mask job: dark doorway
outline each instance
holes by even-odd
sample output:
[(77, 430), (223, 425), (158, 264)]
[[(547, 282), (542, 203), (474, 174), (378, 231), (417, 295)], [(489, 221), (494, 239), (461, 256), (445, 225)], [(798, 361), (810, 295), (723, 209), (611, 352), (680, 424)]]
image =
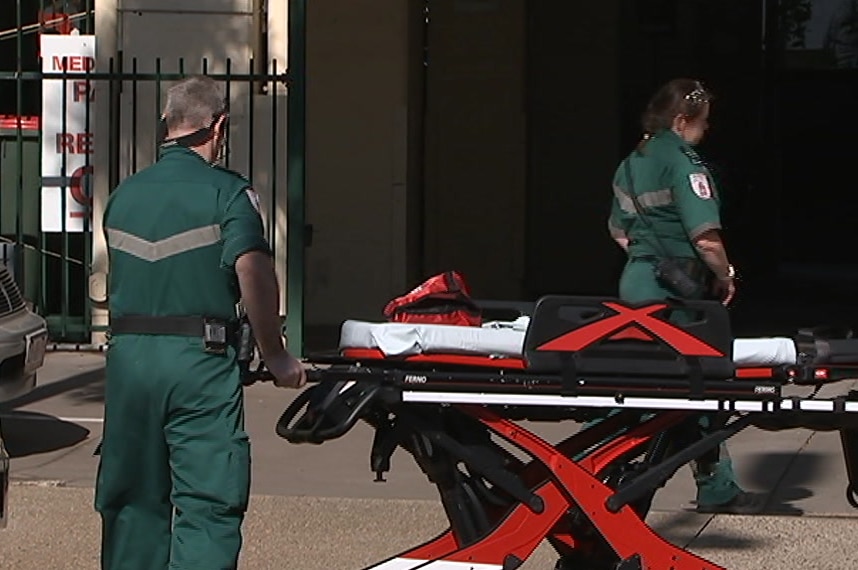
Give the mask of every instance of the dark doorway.
[(699, 149), (715, 175), (724, 199), (724, 220), (730, 257), (740, 271), (739, 294), (731, 311), (736, 334), (781, 334), (815, 323), (856, 324), (854, 291), (858, 285), (858, 251), (850, 247), (854, 215), (848, 204), (855, 187), (849, 160), (856, 155), (853, 134), (858, 118), (858, 70), (852, 53), (858, 53), (857, 15), (843, 10), (855, 2), (827, 0), (785, 3), (761, 0), (639, 0), (609, 3), (529, 2), (527, 35), (528, 209), (525, 282), (530, 296), (547, 293), (615, 294), (622, 259), (604, 229), (611, 180), (616, 164), (640, 136), (638, 120), (649, 96), (661, 83), (678, 76), (701, 78), (716, 95), (711, 131)]
[(709, 133), (699, 150), (715, 176), (724, 204), (723, 219), (729, 256), (740, 272), (739, 292), (731, 311), (736, 334), (782, 334), (815, 323), (853, 324), (858, 303), (853, 300), (858, 281), (858, 250), (851, 248), (853, 175), (849, 166), (857, 148), (851, 136), (858, 124), (858, 14), (847, 11), (853, 0), (806, 0), (794, 2), (767, 0), (640, 0), (582, 3), (557, 0), (505, 2), (440, 0), (431, 2), (425, 55), (426, 85), (423, 274), (456, 267), (471, 275), (478, 295), (532, 298), (547, 294), (615, 295), (624, 257), (608, 235), (606, 226), (614, 168), (640, 137), (639, 118), (649, 96), (661, 83), (678, 76), (700, 78), (716, 95)]
[[(611, 195), (611, 180), (618, 162), (640, 138), (639, 117), (651, 93), (664, 81), (680, 76), (700, 78), (718, 95), (712, 130), (701, 150), (717, 175), (725, 200), (725, 219), (736, 265), (749, 268), (748, 278), (768, 275), (775, 268), (755, 234), (772, 235), (776, 217), (753, 223), (754, 213), (777, 188), (765, 149), (768, 125), (764, 97), (766, 82), (762, 45), (763, 3), (744, 0), (703, 0), (689, 3), (675, 0), (637, 0), (630, 2), (576, 3), (572, 2), (528, 2), (527, 61), (528, 181), (527, 271), (526, 282), (529, 294), (560, 293), (614, 295), (624, 256), (609, 237), (606, 224)], [(758, 189), (761, 179), (767, 188)]]

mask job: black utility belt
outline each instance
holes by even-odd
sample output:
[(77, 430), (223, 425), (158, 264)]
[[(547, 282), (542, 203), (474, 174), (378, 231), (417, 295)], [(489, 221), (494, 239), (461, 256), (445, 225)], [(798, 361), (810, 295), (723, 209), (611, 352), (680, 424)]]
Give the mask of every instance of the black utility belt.
[[(680, 267), (693, 279), (700, 281), (706, 280), (712, 276), (711, 270), (701, 261), (693, 258), (677, 257), (672, 257), (673, 261)], [(655, 263), (659, 262), (661, 258), (654, 255), (640, 254), (642, 255), (632, 255), (631, 260), (640, 260)]]
[(239, 327), (237, 322), (218, 318), (195, 316), (162, 316), (140, 315), (126, 315), (111, 318), (110, 327), (110, 335), (133, 334), (199, 337), (204, 341), (206, 352), (222, 354), (226, 352), (226, 348), (236, 339)]

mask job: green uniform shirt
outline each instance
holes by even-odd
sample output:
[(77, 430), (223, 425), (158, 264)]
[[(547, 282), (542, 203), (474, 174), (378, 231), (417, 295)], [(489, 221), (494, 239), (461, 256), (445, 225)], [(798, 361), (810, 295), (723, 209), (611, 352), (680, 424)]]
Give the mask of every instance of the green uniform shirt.
[[(615, 173), (613, 184), (614, 193), (608, 225), (612, 236), (629, 238), (629, 256), (662, 256), (661, 246), (669, 256), (694, 258), (698, 257), (692, 241), (706, 231), (721, 228), (719, 196), (710, 173), (694, 150), (671, 130), (664, 130), (651, 138), (640, 153), (634, 151), (627, 157), (634, 182), (634, 189), (640, 206), (652, 226), (648, 227), (640, 218), (630, 197), (630, 187), (624, 164), (620, 164)], [(661, 242), (654, 239), (654, 232)]]
[(240, 255), (251, 250), (270, 252), (257, 206), (256, 195), (247, 180), (235, 173), (210, 164), (192, 150), (176, 146), (163, 150), (159, 161), (124, 180), (110, 196), (104, 215), (104, 225), (110, 262), (109, 283), (109, 308), (113, 316), (133, 314), (152, 315), (193, 315), (233, 319), (240, 294), (233, 265)]

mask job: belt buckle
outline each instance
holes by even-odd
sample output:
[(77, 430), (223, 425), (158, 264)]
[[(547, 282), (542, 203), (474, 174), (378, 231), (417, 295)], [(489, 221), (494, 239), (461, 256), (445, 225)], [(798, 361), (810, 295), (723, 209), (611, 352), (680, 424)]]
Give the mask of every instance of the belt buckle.
[(204, 348), (205, 352), (211, 354), (217, 354), (221, 355), (226, 354), (228, 343), (228, 329), (227, 325), (224, 321), (217, 319), (204, 318), (203, 322), (204, 328), (203, 332)]

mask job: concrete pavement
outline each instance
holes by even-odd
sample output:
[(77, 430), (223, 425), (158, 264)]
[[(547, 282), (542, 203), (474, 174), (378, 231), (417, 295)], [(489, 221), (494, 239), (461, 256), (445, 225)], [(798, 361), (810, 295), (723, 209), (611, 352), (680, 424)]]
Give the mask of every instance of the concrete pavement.
[[(246, 543), (242, 567), (251, 570), (268, 569), (360, 568), (425, 541), (445, 528), (445, 519), (433, 488), (406, 453), (396, 452), (387, 483), (375, 483), (367, 465), (372, 432), (362, 423), (342, 438), (319, 446), (290, 444), (273, 433), (274, 422), (296, 393), (258, 384), (247, 390), (247, 417), (253, 448), (253, 500), (245, 529)], [(685, 466), (657, 496), (649, 522), (669, 540), (728, 568), (853, 568), (858, 560), (851, 547), (852, 533), (858, 529), (858, 513), (845, 502), (846, 476), (838, 434), (800, 429), (778, 432), (747, 429), (728, 442), (740, 480), (749, 490), (770, 493), (766, 514), (752, 517), (704, 516), (688, 512), (694, 491), (689, 469)], [(97, 568), (99, 520), (92, 509), (92, 488), (97, 458), (91, 455), (100, 436), (103, 399), (103, 355), (82, 353), (50, 353), (36, 392), (0, 410), (7, 445), (13, 457), (12, 522), (0, 535), (0, 568), (31, 569)], [(554, 557), (543, 545), (522, 569), (553, 569)], [(543, 424), (534, 429), (550, 441), (559, 439), (575, 428), (567, 424)]]
[[(244, 529), (245, 543), (239, 568), (250, 570), (358, 570), (419, 544), (445, 528), (445, 518), (437, 502), (422, 500), (254, 496)], [(668, 540), (731, 570), (767, 568), (829, 570), (841, 570), (858, 566), (858, 552), (851, 546), (857, 524), (854, 519), (831, 517), (706, 517), (678, 512), (657, 512), (650, 517), (649, 523)], [(90, 514), (92, 489), (24, 486), (16, 485), (12, 524), (0, 533), (0, 568), (19, 570), (96, 570), (98, 566), (98, 519)], [(542, 544), (520, 570), (552, 570), (555, 560), (550, 548)]]

